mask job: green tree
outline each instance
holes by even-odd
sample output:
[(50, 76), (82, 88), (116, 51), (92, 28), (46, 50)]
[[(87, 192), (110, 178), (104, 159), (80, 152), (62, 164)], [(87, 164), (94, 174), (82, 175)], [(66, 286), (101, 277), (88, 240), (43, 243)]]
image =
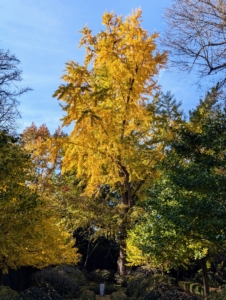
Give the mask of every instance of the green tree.
[[(136, 244), (145, 254), (155, 258), (158, 263), (163, 261), (158, 252), (161, 248), (166, 253), (165, 262), (172, 266), (172, 262), (177, 262), (178, 257), (182, 259), (179, 263), (185, 258), (199, 259), (202, 266), (205, 296), (209, 295), (209, 288), (206, 262), (218, 253), (222, 252), (225, 246), (226, 230), (225, 215), (226, 211), (225, 200), (226, 196), (225, 179), (225, 174), (226, 122), (226, 109), (217, 102), (218, 98), (217, 89), (213, 89), (211, 93), (207, 94), (205, 100), (200, 102), (196, 109), (190, 112), (190, 120), (176, 130), (177, 139), (169, 143), (168, 154), (161, 166), (161, 179), (149, 189), (148, 209), (150, 212), (139, 226), (135, 227), (133, 238)], [(138, 237), (134, 237), (134, 233), (139, 233)]]

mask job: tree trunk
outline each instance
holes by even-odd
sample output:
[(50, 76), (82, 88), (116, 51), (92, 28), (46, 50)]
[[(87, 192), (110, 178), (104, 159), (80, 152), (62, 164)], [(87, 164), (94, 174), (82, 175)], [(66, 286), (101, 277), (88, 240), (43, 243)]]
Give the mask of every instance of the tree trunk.
[(118, 274), (124, 276), (126, 273), (126, 252), (125, 250), (126, 246), (126, 242), (128, 226), (127, 214), (132, 204), (131, 186), (129, 181), (129, 177), (128, 172), (124, 184), (124, 191), (121, 196), (123, 206), (121, 214), (122, 222), (120, 226), (118, 235), (120, 248), (119, 255), (117, 262), (118, 268)]
[(206, 300), (209, 294), (210, 294), (209, 285), (209, 280), (208, 275), (206, 262), (206, 258), (202, 258), (201, 260), (202, 272), (203, 279), (204, 295), (204, 299)]
[(126, 217), (124, 214), (124, 219), (119, 229), (120, 232), (118, 234), (120, 250), (119, 251), (119, 256), (117, 262), (118, 267), (118, 271), (119, 275), (123, 276), (126, 275), (126, 252), (125, 250), (126, 246), (127, 230), (127, 226)]
[(119, 274), (122, 276), (126, 275), (126, 264), (125, 266), (126, 260), (125, 250), (124, 247), (121, 245), (120, 244), (120, 249), (119, 256), (117, 261), (118, 269)]
[(4, 275), (2, 269), (0, 269), (0, 286), (2, 286), (4, 282)]

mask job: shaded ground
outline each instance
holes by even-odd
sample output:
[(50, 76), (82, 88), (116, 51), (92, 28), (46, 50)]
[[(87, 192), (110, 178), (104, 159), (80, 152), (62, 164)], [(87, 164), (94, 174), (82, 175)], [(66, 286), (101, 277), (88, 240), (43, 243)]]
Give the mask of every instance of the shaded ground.
[[(0, 300), (39, 300), (43, 299), (50, 300), (73, 300), (77, 299), (82, 300), (165, 300), (197, 300), (201, 299), (198, 294), (194, 295), (194, 292), (199, 293), (193, 288), (199, 285), (193, 283), (192, 288), (188, 288), (190, 292), (184, 291), (184, 289), (178, 287), (175, 283), (175, 279), (168, 276), (164, 276), (160, 274), (147, 274), (138, 270), (123, 278), (122, 285), (117, 283), (117, 277), (113, 278), (111, 272), (106, 270), (97, 270), (88, 274), (75, 267), (66, 265), (62, 265), (55, 267), (47, 267), (35, 273), (32, 279), (33, 286), (21, 292), (13, 290), (6, 286), (0, 287)], [(225, 289), (220, 290), (210, 297), (211, 300), (226, 300), (226, 286)], [(99, 294), (100, 286), (100, 282), (105, 282), (105, 291), (106, 295), (102, 298)]]

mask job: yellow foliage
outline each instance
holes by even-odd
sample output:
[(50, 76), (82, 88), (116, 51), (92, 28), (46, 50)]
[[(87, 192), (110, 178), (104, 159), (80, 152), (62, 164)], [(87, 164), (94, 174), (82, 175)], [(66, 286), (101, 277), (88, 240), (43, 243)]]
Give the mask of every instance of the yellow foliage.
[(70, 263), (76, 263), (79, 258), (76, 248), (72, 248), (74, 242), (69, 234), (62, 229), (59, 224), (59, 217), (56, 209), (50, 199), (46, 198), (42, 194), (42, 199), (38, 194), (33, 181), (35, 180), (34, 173), (34, 165), (31, 161), (29, 153), (24, 150), (14, 138), (9, 136), (5, 132), (0, 132), (0, 167), (0, 267), (5, 273), (9, 267), (11, 268), (17, 268), (21, 266), (34, 266), (40, 268), (51, 264)]
[(128, 239), (126, 243), (126, 247), (127, 263), (128, 266), (138, 266), (147, 265), (149, 262), (149, 260), (147, 256), (143, 255), (142, 251), (131, 242), (131, 239)]
[(63, 171), (75, 171), (82, 184), (86, 184), (85, 195), (90, 196), (98, 193), (100, 185), (107, 184), (117, 190), (120, 186), (120, 194), (127, 189), (129, 184), (135, 193), (140, 192), (144, 183), (157, 176), (154, 166), (163, 156), (163, 152), (159, 143), (153, 140), (153, 129), (155, 125), (153, 113), (147, 108), (151, 98), (158, 88), (156, 78), (160, 70), (166, 64), (166, 53), (160, 54), (156, 49), (155, 40), (159, 34), (151, 35), (141, 27), (141, 10), (138, 9), (125, 19), (112, 13), (103, 13), (103, 23), (105, 30), (93, 37), (91, 30), (85, 27), (82, 31), (83, 36), (79, 45), (86, 47), (86, 55), (83, 66), (71, 61), (66, 64), (66, 74), (62, 77), (66, 84), (59, 87), (55, 94), (58, 98), (66, 103), (64, 109), (67, 113), (63, 119), (63, 125), (68, 125), (74, 121), (74, 127), (65, 146), (65, 156), (63, 160)]
[[(163, 134), (157, 138), (155, 133), (157, 128), (156, 116), (150, 106), (158, 89), (157, 77), (161, 68), (165, 67), (167, 56), (166, 52), (159, 53), (156, 48), (157, 32), (151, 35), (141, 27), (141, 12), (140, 8), (124, 19), (122, 17), (112, 13), (105, 12), (102, 20), (105, 30), (95, 35), (85, 26), (81, 32), (83, 36), (79, 44), (87, 49), (83, 66), (73, 61), (69, 61), (66, 65), (66, 73), (62, 76), (64, 82), (53, 95), (66, 104), (62, 107), (66, 115), (62, 118), (64, 127), (73, 122), (74, 128), (65, 143), (62, 170), (63, 174), (69, 173), (74, 174), (83, 189), (82, 196), (88, 199), (101, 197), (102, 187), (106, 186), (118, 196), (118, 205), (113, 206), (110, 228), (114, 228), (120, 247), (120, 254), (124, 265), (125, 238), (133, 217), (130, 209), (143, 197), (146, 187), (152, 183), (153, 179), (157, 177), (156, 165), (161, 161), (164, 155)], [(99, 226), (104, 226), (102, 221)], [(110, 204), (104, 204), (110, 208)], [(120, 272), (124, 273), (123, 267)]]

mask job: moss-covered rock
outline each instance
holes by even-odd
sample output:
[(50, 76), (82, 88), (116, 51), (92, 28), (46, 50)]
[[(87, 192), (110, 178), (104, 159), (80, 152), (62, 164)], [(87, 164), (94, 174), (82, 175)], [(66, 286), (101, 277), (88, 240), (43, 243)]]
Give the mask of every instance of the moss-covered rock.
[(94, 300), (96, 299), (96, 295), (93, 291), (89, 290), (84, 290), (81, 295), (80, 298), (82, 300)]
[(47, 267), (37, 272), (34, 276), (34, 285), (41, 285), (45, 283), (49, 284), (52, 287), (64, 298), (76, 298), (78, 295), (78, 289), (79, 291), (78, 285), (74, 280), (64, 273), (61, 272), (55, 268), (53, 268)]
[(15, 291), (11, 289), (9, 288), (11, 287), (5, 286), (0, 286), (0, 300), (19, 300), (20, 298), (19, 294)]
[(124, 294), (126, 293), (120, 292), (115, 292), (110, 295), (110, 300), (125, 300), (130, 299)]

